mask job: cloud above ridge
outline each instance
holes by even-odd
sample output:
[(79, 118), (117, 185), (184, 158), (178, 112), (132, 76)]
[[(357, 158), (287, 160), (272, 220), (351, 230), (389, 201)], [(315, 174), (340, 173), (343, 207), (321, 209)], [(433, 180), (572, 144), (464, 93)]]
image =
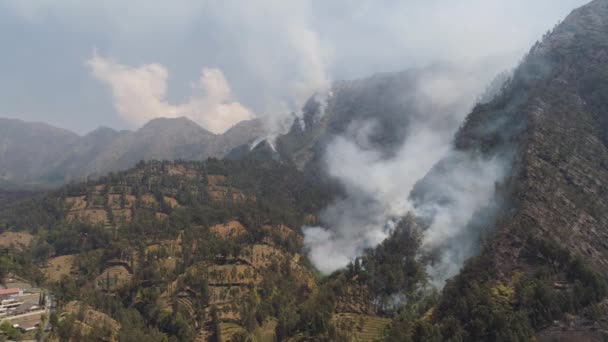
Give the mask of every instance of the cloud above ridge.
[(107, 58), (96, 52), (85, 62), (94, 77), (110, 87), (114, 106), (123, 119), (134, 126), (140, 126), (152, 119), (162, 117), (174, 118), (179, 117), (187, 117), (213, 133), (222, 133), (240, 121), (251, 119), (255, 116), (252, 111), (235, 100), (230, 86), (221, 70), (214, 68), (202, 68), (199, 80), (192, 87), (193, 93), (187, 102), (176, 104), (171, 104), (166, 100), (167, 93), (169, 72), (163, 65), (156, 63), (145, 64), (137, 67), (129, 67), (111, 58)]

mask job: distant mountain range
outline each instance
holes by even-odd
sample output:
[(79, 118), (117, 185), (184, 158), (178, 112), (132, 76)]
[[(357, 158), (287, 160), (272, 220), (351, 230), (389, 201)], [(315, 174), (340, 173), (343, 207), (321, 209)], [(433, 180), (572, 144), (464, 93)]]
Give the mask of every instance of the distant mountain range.
[(235, 147), (250, 143), (264, 132), (262, 123), (257, 120), (245, 121), (238, 124), (223, 134), (217, 135), (205, 130), (189, 119), (183, 118), (170, 119), (163, 118), (152, 120), (137, 131), (117, 131), (103, 126), (84, 136), (42, 123), (30, 123), (14, 119), (0, 119), (0, 187), (17, 186), (53, 186), (97, 176), (131, 167), (140, 160), (178, 160), (199, 160), (211, 157), (221, 158)]

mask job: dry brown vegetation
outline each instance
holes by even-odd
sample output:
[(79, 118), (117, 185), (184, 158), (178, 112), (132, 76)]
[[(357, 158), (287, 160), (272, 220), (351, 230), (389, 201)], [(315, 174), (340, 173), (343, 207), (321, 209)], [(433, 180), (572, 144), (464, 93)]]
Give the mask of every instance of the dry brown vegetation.
[(349, 313), (368, 314), (372, 314), (376, 312), (370, 300), (365, 300), (370, 298), (370, 293), (367, 286), (352, 283), (342, 287), (341, 294), (337, 301), (335, 311), (338, 313)]
[(111, 332), (108, 341), (116, 341), (119, 329), (121, 325), (109, 316), (99, 311), (95, 310), (91, 307), (79, 301), (71, 301), (64, 306), (64, 315), (71, 315), (76, 319), (75, 323), (79, 326), (81, 335), (87, 335), (93, 330), (101, 329)]
[(297, 243), (302, 244), (303, 240), (302, 236), (300, 235), (292, 229), (285, 225), (280, 224), (278, 225), (264, 225), (262, 228), (263, 232), (267, 235), (264, 239), (264, 242), (270, 244), (274, 244), (274, 240), (273, 237), (277, 237), (281, 240), (286, 241), (292, 237), (296, 238)]
[(0, 235), (0, 247), (4, 247), (7, 248), (12, 246), (19, 250), (23, 250), (29, 246), (34, 236), (26, 232), (5, 232)]
[(209, 305), (216, 305), (223, 304), (235, 301), (249, 294), (250, 290), (248, 286), (209, 286)]
[(261, 283), (261, 277), (253, 267), (249, 265), (213, 265), (208, 267), (208, 281), (209, 285), (253, 285)]
[(224, 186), (226, 182), (226, 177), (222, 175), (208, 175), (207, 177), (208, 181), (208, 185), (211, 187), (215, 187)]
[(180, 205), (176, 199), (171, 197), (165, 196), (163, 196), (163, 203), (172, 209), (181, 207), (180, 206)]
[(129, 284), (132, 277), (131, 272), (125, 266), (119, 265), (115, 265), (107, 268), (96, 278), (96, 286), (99, 288), (110, 291), (118, 289)]
[(171, 240), (163, 240), (157, 243), (149, 245), (145, 248), (145, 254), (147, 255), (151, 253), (156, 253), (163, 252), (170, 256), (179, 256), (183, 250), (181, 245), (182, 241), (180, 234), (177, 239)]
[(46, 267), (41, 270), (44, 272), (46, 279), (52, 282), (57, 282), (61, 280), (64, 276), (68, 276), (74, 271), (74, 267), (75, 255), (65, 255), (49, 259)]
[(116, 223), (127, 223), (131, 222), (132, 218), (132, 210), (130, 209), (118, 209), (116, 210), (112, 210), (113, 221)]
[(67, 197), (65, 200), (66, 206), (67, 206), (69, 210), (83, 210), (87, 208), (87, 205), (86, 196), (78, 196), (74, 197)]
[(188, 168), (182, 165), (167, 165), (166, 167), (166, 171), (169, 176), (175, 176), (184, 177), (189, 179), (193, 179), (197, 178), (201, 176), (199, 172), (190, 168)]
[(85, 209), (83, 210), (76, 210), (68, 212), (67, 217), (68, 222), (80, 221), (85, 222), (92, 224), (103, 224), (108, 223), (108, 214), (106, 210), (102, 209)]
[(309, 214), (305, 216), (304, 220), (304, 224), (307, 225), (316, 225), (318, 222), (318, 218), (315, 216), (317, 215)]
[(247, 201), (247, 196), (239, 190), (229, 187), (211, 187), (211, 185), (208, 189), (208, 194), (212, 201), (220, 202), (227, 201), (231, 202), (240, 203)]
[(160, 221), (166, 221), (164, 220), (168, 219), (168, 215), (164, 213), (158, 212), (155, 213), (155, 218)]
[(215, 225), (209, 228), (209, 231), (217, 237), (224, 240), (235, 239), (242, 236), (247, 235), (247, 230), (239, 221), (233, 220), (222, 224)]
[(106, 190), (106, 186), (102, 184), (103, 185), (98, 185), (94, 187), (94, 193), (98, 195), (102, 195), (105, 191)]
[(119, 194), (109, 194), (107, 200), (108, 206), (112, 209), (123, 209), (121, 208), (129, 209), (133, 208), (137, 199), (135, 196), (131, 195), (124, 195), (124, 203), (122, 203), (123, 201), (123, 195)]
[(331, 322), (336, 328), (340, 332), (350, 337), (352, 341), (371, 342), (376, 341), (386, 327), (390, 324), (391, 320), (388, 318), (384, 318), (375, 316), (349, 313), (342, 313), (333, 315)]
[(240, 325), (233, 323), (227, 322), (223, 322), (225, 323), (219, 323), (219, 331), (218, 342), (228, 342), (232, 341), (232, 338), (235, 334), (246, 331)]
[(249, 246), (245, 247), (241, 255), (241, 258), (257, 269), (265, 268), (270, 266), (274, 262), (279, 263), (289, 256), (282, 250), (273, 246), (262, 244), (256, 244)]
[(153, 194), (145, 194), (140, 197), (141, 202), (143, 206), (151, 208), (155, 208), (158, 204), (157, 200), (156, 199)]

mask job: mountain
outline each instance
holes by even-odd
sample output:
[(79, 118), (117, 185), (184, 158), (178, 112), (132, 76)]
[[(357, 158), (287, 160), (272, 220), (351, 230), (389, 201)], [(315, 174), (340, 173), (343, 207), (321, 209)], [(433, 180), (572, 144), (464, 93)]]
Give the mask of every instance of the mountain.
[[(169, 341), (604, 341), (608, 330), (608, 16), (608, 0), (596, 0), (575, 11), (534, 46), (509, 78), (471, 111), (453, 137), (452, 147), (416, 185), (409, 196), (413, 211), (393, 223), (388, 238), (375, 248), (366, 250), (345, 268), (326, 277), (317, 273), (307, 258), (301, 226), (316, 226), (327, 205), (343, 197), (340, 187), (322, 175), (320, 160), (329, 141), (340, 134), (357, 140), (358, 129), (367, 128), (372, 135), (365, 143), (391, 157), (429, 110), (446, 111), (448, 119), (429, 124), (447, 133), (459, 118), (460, 100), (438, 103), (420, 87), (430, 74), (445, 72), (444, 66), (337, 83), (328, 97), (313, 96), (290, 131), (276, 140), (276, 146), (265, 140), (250, 151), (246, 143), (229, 153), (235, 159), (187, 161), (152, 161), (137, 163), (132, 169), (65, 186), (44, 196), (4, 206), (0, 213), (0, 276), (9, 271), (53, 291), (63, 316), (56, 317), (54, 337), (63, 340)], [(132, 153), (158, 158), (176, 154), (194, 158), (204, 143), (228, 154), (227, 143), (212, 144), (219, 139), (183, 120), (155, 121), (135, 133), (99, 130), (82, 151), (109, 151), (98, 165), (124, 162)], [(227, 142), (249, 131), (245, 123), (226, 133)], [(59, 141), (82, 138), (59, 131), (52, 136)], [(10, 246), (13, 241), (31, 241), (29, 248)], [(105, 317), (97, 325), (89, 316)]]
[[(599, 341), (605, 339), (608, 300), (605, 274), (608, 270), (608, 142), (608, 0), (596, 0), (576, 10), (533, 48), (500, 94), (493, 101), (476, 106), (455, 138), (454, 152), (445, 157), (417, 186), (412, 195), (420, 207), (432, 203), (447, 207), (458, 204), (458, 199), (450, 196), (447, 186), (437, 188), (436, 184), (451, 184), (455, 187), (468, 185), (467, 176), (479, 177), (488, 173), (463, 173), (474, 165), (501, 165), (505, 172), (504, 176), (492, 176), (491, 197), (478, 207), (462, 230), (438, 246), (438, 264), (447, 259), (453, 260), (465, 255), (480, 254), (467, 262), (461, 273), (447, 283), (440, 300), (428, 317), (434, 325), (425, 325), (426, 333), (439, 334), (443, 339), (462, 340), (482, 340)], [(479, 247), (469, 250), (463, 241), (480, 240), (486, 241)], [(424, 218), (433, 229), (433, 216)]]
[[(209, 160), (192, 162), (139, 162), (135, 168), (85, 183), (71, 184), (41, 197), (8, 207), (0, 215), (0, 229), (10, 228), (21, 232), (0, 234), (0, 257), (3, 261), (2, 275), (11, 270), (51, 289), (64, 311), (69, 312), (76, 300), (91, 305), (87, 310), (100, 310), (114, 319), (112, 326), (122, 327), (117, 334), (122, 341), (156, 340), (164, 341), (169, 337), (184, 341), (216, 339), (225, 340), (236, 334), (273, 336), (290, 334), (307, 321), (298, 322), (293, 315), (296, 309), (315, 293), (317, 285), (314, 272), (301, 253), (303, 239), (297, 227), (314, 222), (314, 216), (332, 196), (331, 187), (312, 175), (303, 173), (284, 163), (248, 158), (236, 161)], [(57, 329), (60, 340), (78, 340), (94, 336), (77, 328), (85, 321), (75, 316), (75, 322), (62, 318)], [(33, 241), (30, 251), (14, 263), (4, 258), (12, 251), (2, 242), (14, 238), (17, 233), (25, 241)], [(107, 327), (88, 322), (95, 334), (106, 334)]]
[(55, 128), (44, 124), (30, 123), (9, 119), (0, 119), (0, 182), (10, 184), (45, 186), (54, 186), (91, 177), (96, 177), (115, 171), (123, 170), (133, 166), (138, 160), (167, 159), (203, 160), (209, 157), (222, 157), (237, 146), (249, 143), (265, 132), (260, 121), (254, 120), (239, 123), (221, 135), (210, 133), (186, 118), (154, 119), (135, 132), (117, 131), (102, 127), (84, 136), (79, 136), (71, 132)]
[[(307, 101), (303, 108), (301, 116), (293, 124), (289, 132), (277, 138), (276, 147), (283, 160), (292, 161), (302, 169), (308, 164), (318, 162), (322, 157), (326, 147), (335, 137), (344, 136), (355, 141), (361, 140), (361, 135), (368, 133), (366, 148), (381, 151), (388, 159), (400, 148), (412, 129), (423, 123), (428, 126), (433, 126), (436, 131), (442, 132), (448, 137), (452, 135), (466, 112), (472, 105), (467, 97), (448, 98), (438, 93), (439, 89), (434, 89), (436, 83), (446, 79), (467, 79), (466, 72), (448, 64), (435, 64), (428, 67), (393, 73), (378, 74), (371, 77), (357, 80), (335, 82), (327, 95), (316, 94)], [(432, 116), (427, 113), (437, 114)]]
[(19, 120), (5, 119), (0, 119), (0, 179), (6, 181), (23, 182), (44, 177), (44, 171), (52, 167), (79, 138), (76, 134), (40, 123), (25, 123)]

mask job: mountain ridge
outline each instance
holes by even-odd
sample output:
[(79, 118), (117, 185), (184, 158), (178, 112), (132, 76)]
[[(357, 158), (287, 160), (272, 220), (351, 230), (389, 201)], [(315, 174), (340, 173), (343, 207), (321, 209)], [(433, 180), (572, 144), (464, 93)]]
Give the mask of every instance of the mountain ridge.
[[(454, 147), (457, 152), (480, 157), (487, 161), (497, 158), (504, 160), (510, 172), (495, 181), (491, 203), (499, 203), (498, 207), (480, 207), (464, 229), (442, 245), (445, 253), (462, 246), (460, 238), (483, 240), (478, 250), (469, 252), (470, 258), (455, 277), (448, 281), (430, 320), (445, 338), (471, 340), (573, 340), (600, 341), (605, 338), (606, 296), (606, 272), (608, 268), (608, 246), (605, 242), (608, 237), (608, 147), (606, 139), (608, 112), (606, 93), (608, 82), (608, 0), (595, 0), (573, 12), (532, 48), (500, 95), (488, 103), (479, 105), (473, 110), (456, 136)], [(451, 174), (449, 169), (436, 167), (419, 184), (431, 186), (434, 178)], [(443, 159), (452, 168), (459, 166)]]
[(186, 159), (201, 160), (211, 157), (221, 158), (233, 148), (250, 142), (266, 132), (260, 120), (251, 120), (239, 123), (223, 134), (213, 134), (187, 118), (158, 118), (149, 122), (136, 131), (119, 131), (106, 127), (100, 127), (84, 135), (79, 135), (64, 129), (58, 128), (42, 123), (30, 123), (17, 119), (0, 119), (0, 162), (0, 179), (5, 183), (12, 183), (16, 185), (45, 187), (61, 185), (67, 182), (82, 180), (88, 177), (96, 177), (131, 167), (139, 160), (162, 159)]

